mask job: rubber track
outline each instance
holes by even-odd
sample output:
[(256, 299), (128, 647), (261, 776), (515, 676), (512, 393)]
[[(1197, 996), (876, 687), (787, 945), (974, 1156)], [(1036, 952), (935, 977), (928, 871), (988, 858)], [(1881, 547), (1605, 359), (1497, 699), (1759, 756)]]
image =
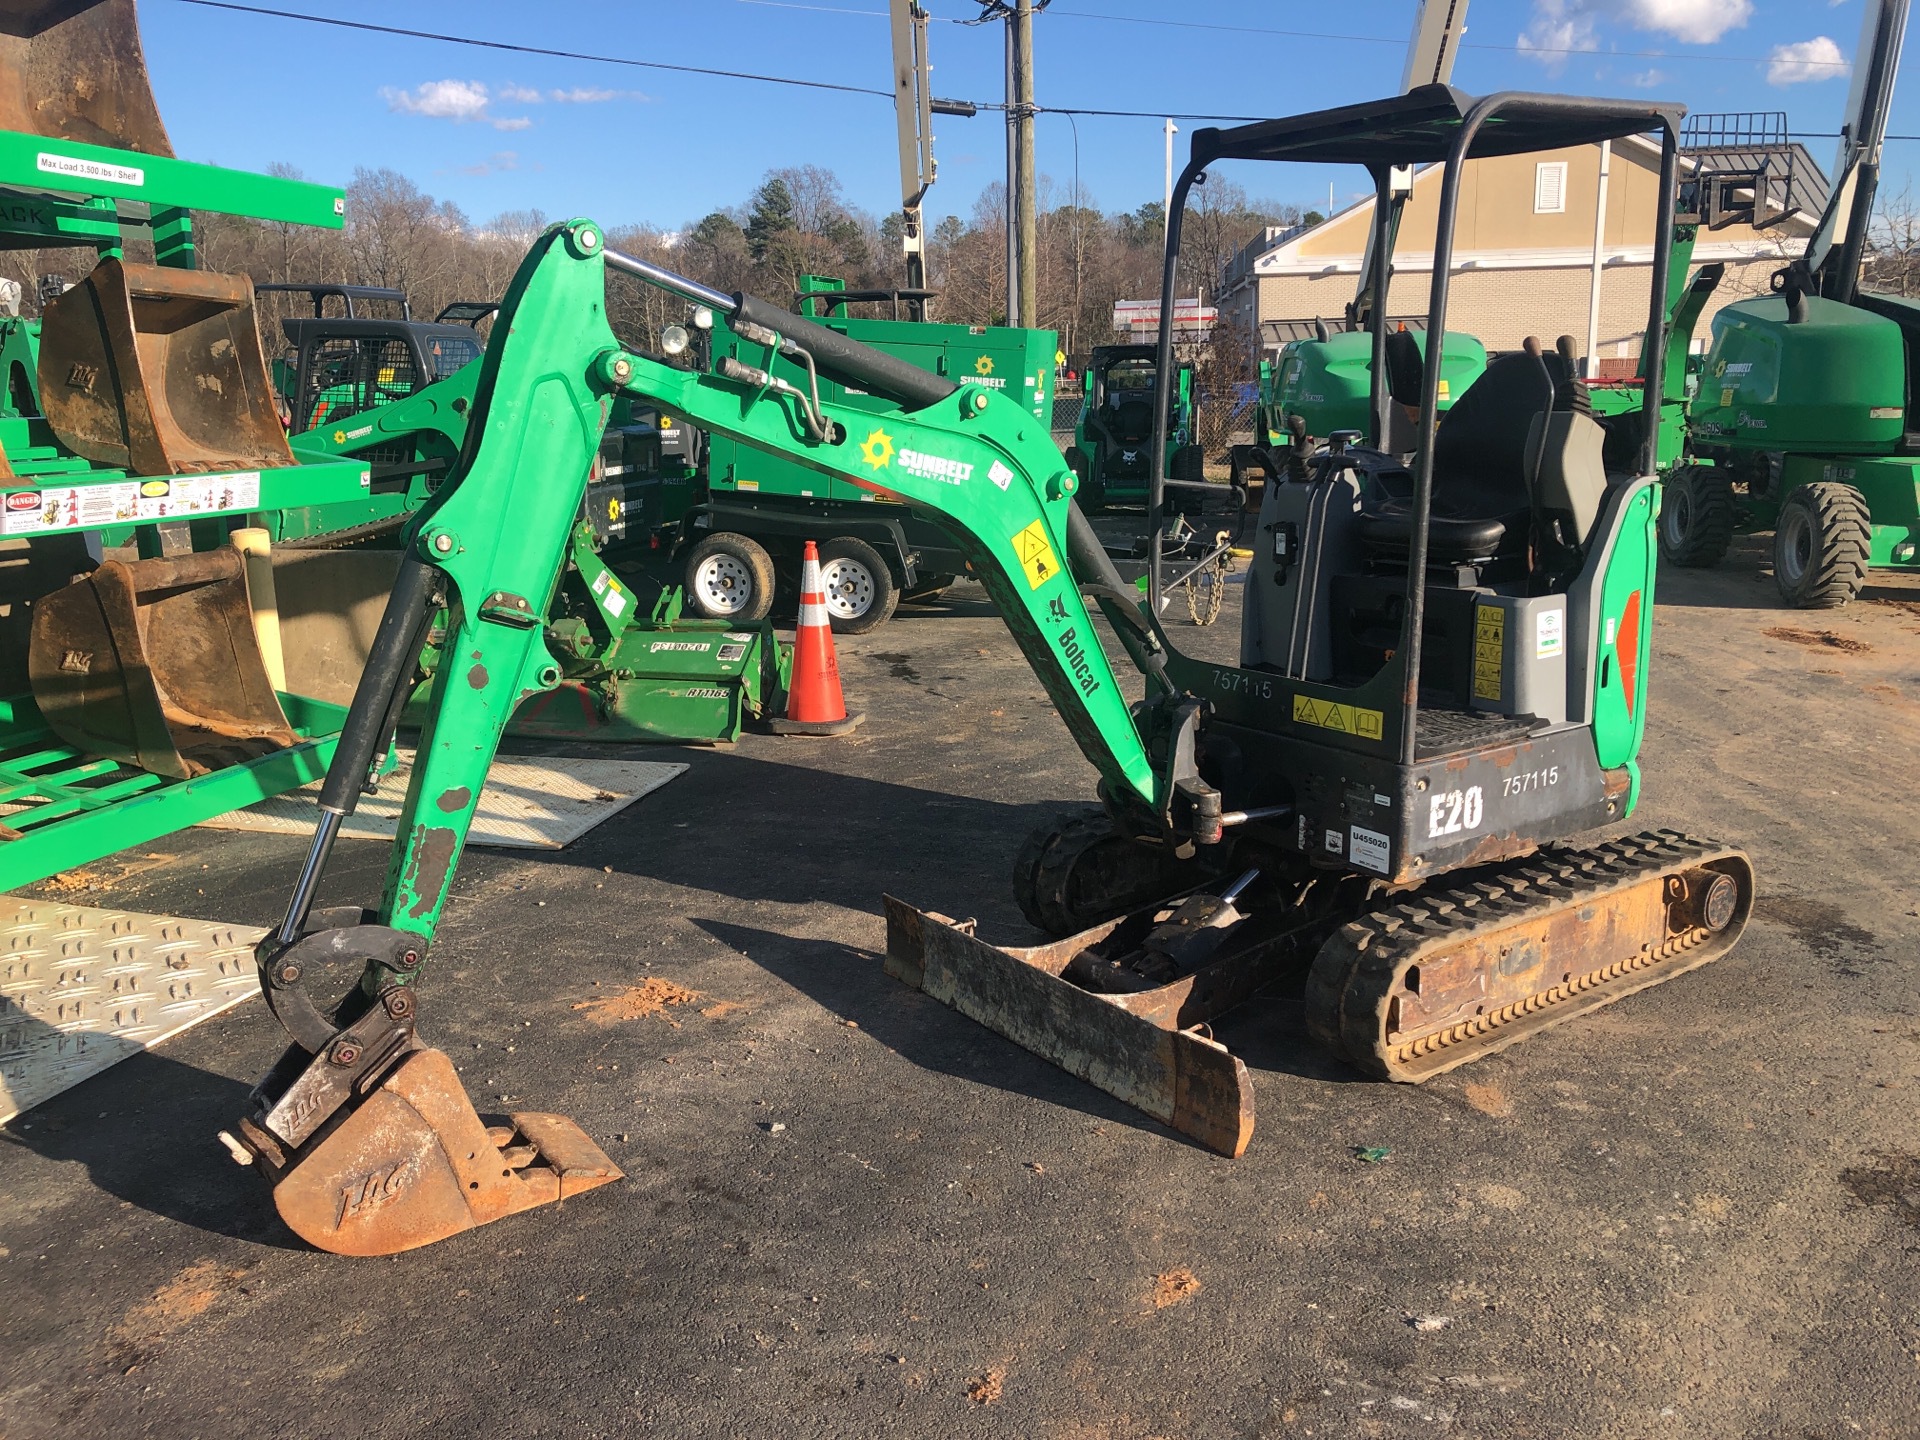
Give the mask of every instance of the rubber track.
[(1048, 933), (1062, 937), (1085, 927), (1067, 908), (1065, 889), (1074, 862), (1086, 850), (1117, 833), (1110, 818), (1100, 809), (1091, 809), (1056, 825), (1042, 825), (1031, 830), (1023, 841), (1014, 861), (1013, 884), (1017, 904), (1030, 923)]
[[(1721, 859), (1747, 863), (1740, 850), (1664, 829), (1619, 839), (1586, 849), (1553, 849), (1482, 875), (1468, 886), (1423, 894), (1350, 923), (1329, 938), (1314, 961), (1305, 995), (1307, 1025), (1317, 1039), (1362, 1071), (1377, 1078), (1417, 1082), (1504, 1048), (1552, 1024), (1577, 1017), (1718, 957), (1737, 940), (1741, 925), (1715, 934), (1699, 929), (1679, 935), (1653, 951), (1611, 959), (1573, 980), (1415, 1041), (1388, 1045), (1383, 1034), (1386, 1000), (1399, 974), (1420, 956), (1470, 938), (1474, 933), (1534, 919)], [(1704, 952), (1683, 963), (1673, 963), (1695, 949)]]

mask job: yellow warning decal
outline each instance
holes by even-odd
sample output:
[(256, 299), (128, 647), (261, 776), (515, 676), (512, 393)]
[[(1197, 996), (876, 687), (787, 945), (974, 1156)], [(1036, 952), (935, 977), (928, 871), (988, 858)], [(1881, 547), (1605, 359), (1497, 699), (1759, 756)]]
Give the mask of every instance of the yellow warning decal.
[(1292, 701), (1292, 717), (1295, 722), (1309, 724), (1370, 740), (1380, 740), (1383, 734), (1383, 712), (1313, 698), (1305, 695), (1295, 694)]
[(1012, 537), (1011, 542), (1020, 563), (1027, 576), (1030, 589), (1036, 589), (1054, 577), (1060, 568), (1042, 521), (1036, 520)]
[(1476, 612), (1473, 695), (1475, 699), (1498, 702), (1502, 699), (1505, 637), (1505, 610), (1495, 606), (1477, 606)]

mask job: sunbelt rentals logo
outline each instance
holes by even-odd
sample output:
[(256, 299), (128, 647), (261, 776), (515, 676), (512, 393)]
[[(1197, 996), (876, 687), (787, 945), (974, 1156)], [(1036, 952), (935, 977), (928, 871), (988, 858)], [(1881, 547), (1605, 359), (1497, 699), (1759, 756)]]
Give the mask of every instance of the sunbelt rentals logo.
[(875, 428), (860, 446), (863, 460), (872, 468), (878, 470), (887, 467), (894, 455), (893, 439), (883, 429)]

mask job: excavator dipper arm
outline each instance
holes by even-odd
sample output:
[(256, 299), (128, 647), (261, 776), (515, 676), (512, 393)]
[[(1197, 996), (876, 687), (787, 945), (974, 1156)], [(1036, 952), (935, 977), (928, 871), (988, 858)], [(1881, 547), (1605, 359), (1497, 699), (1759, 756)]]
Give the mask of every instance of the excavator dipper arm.
[[(264, 992), (294, 1043), (257, 1092), (234, 1149), (272, 1175), (277, 1206), (294, 1230), (322, 1249), (371, 1255), (409, 1248), (618, 1177), (619, 1172), (577, 1126), (559, 1116), (519, 1115), (489, 1129), (475, 1114), (444, 1056), (419, 1042), (414, 992), (498, 744), (515, 707), (561, 679), (544, 631), (612, 399), (624, 390), (676, 416), (930, 512), (954, 534), (1115, 805), (1134, 810), (1145, 828), (1217, 815), (1217, 798), (1191, 774), (1179, 705), (1171, 726), (1138, 724), (1081, 594), (1084, 579), (1136, 662), (1153, 675), (1162, 650), (1156, 629), (1118, 584), (1072, 502), (1074, 479), (1047, 432), (1014, 403), (983, 388), (959, 388), (755, 299), (725, 297), (607, 250), (597, 225), (577, 219), (551, 228), (530, 251), (507, 294), (478, 378), (464, 448), (453, 471), (411, 525), (408, 550), (319, 801), (322, 819), (283, 924), (258, 947)], [(431, 616), (444, 605), (448, 629), (377, 912), (312, 908), (333, 840), (390, 741)], [(727, 356), (713, 374), (624, 349), (607, 323), (606, 270), (611, 263), (688, 298), (721, 302), (737, 335), (768, 347), (768, 370)], [(894, 408), (837, 408), (770, 374), (772, 353), (802, 354)], [(327, 1014), (306, 993), (321, 964), (358, 965), (360, 982)], [(597, 570), (590, 587), (610, 626), (635, 603), (610, 571)]]

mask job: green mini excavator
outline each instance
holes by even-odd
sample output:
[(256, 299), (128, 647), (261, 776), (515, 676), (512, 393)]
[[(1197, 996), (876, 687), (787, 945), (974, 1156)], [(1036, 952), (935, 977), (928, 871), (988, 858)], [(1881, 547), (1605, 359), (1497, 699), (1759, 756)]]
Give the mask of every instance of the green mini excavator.
[[(1239, 1154), (1253, 1126), (1248, 1073), (1207, 1026), (1293, 968), (1305, 971), (1309, 1028), (1365, 1074), (1415, 1082), (1725, 954), (1751, 911), (1753, 874), (1738, 849), (1664, 831), (1574, 849), (1572, 836), (1623, 821), (1635, 808), (1647, 708), (1658, 486), (1645, 448), (1632, 471), (1606, 473), (1597, 426), (1531, 352), (1494, 361), (1434, 434), (1435, 357), (1413, 466), (1345, 431), (1264, 499), (1239, 664), (1182, 656), (1157, 622), (1156, 598), (1123, 585), (1074, 501), (1076, 481), (1044, 427), (1011, 397), (937, 376), (748, 295), (728, 295), (608, 249), (598, 226), (579, 218), (549, 229), (524, 260), (486, 347), (460, 460), (409, 526), (406, 555), (320, 799), (321, 820), (283, 920), (257, 950), (267, 1002), (293, 1038), (229, 1141), (270, 1179), (280, 1215), (315, 1246), (352, 1255), (404, 1250), (619, 1178), (608, 1157), (570, 1120), (531, 1112), (483, 1121), (444, 1055), (424, 1041), (416, 994), (493, 754), (513, 710), (562, 675), (542, 628), (611, 405), (622, 396), (898, 501), (944, 526), (980, 578), (1099, 779), (1099, 810), (1036, 835), (1018, 857), (1015, 889), (1034, 922), (1063, 939), (1009, 952), (959, 924), (889, 899), (889, 970), (1223, 1153)], [(1197, 135), (1175, 194), (1164, 294), (1170, 296), (1184, 200), (1207, 166), (1231, 159), (1363, 164), (1383, 189), (1393, 166), (1430, 161), (1448, 166), (1427, 334), (1444, 337), (1449, 247), (1464, 161), (1652, 132), (1664, 141), (1662, 227), (1671, 224), (1677, 110), (1659, 105), (1511, 93), (1477, 99), (1437, 84), (1386, 101)], [(384, 752), (430, 620), (448, 616), (427, 719), (379, 907), (318, 910), (314, 898), (336, 834)], [(739, 344), (688, 347), (677, 324), (655, 345), (608, 328), (607, 287), (637, 280), (681, 298), (694, 326), (724, 327)], [(341, 1002), (322, 1008), (308, 988), (340, 961), (360, 974)], [(885, 401), (856, 410), (818, 399), (813, 373)], [(1150, 496), (1156, 535), (1172, 483), (1156, 473)], [(1374, 396), (1375, 436), (1386, 433), (1385, 392)]]

